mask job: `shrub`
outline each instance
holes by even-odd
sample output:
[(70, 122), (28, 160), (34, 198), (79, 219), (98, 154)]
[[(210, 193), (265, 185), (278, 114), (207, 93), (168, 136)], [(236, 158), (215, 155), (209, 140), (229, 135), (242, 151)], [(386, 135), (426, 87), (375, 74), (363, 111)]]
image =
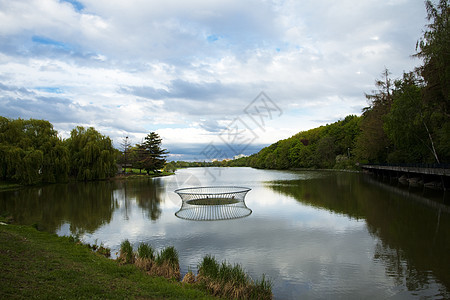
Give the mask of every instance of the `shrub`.
[(178, 254), (176, 250), (173, 246), (171, 246), (164, 249), (157, 255), (156, 262), (159, 266), (160, 265), (165, 262), (170, 265), (170, 266), (179, 268), (179, 261)]
[(214, 257), (207, 255), (198, 266), (199, 272), (198, 270), (197, 282), (202, 285), (214, 295), (234, 299), (272, 299), (271, 282), (263, 275), (261, 280), (254, 282), (251, 279), (245, 272), (241, 265), (237, 264), (233, 265), (225, 262), (219, 264)]
[(120, 250), (119, 261), (123, 264), (130, 264), (134, 263), (135, 257), (134, 258), (133, 248), (131, 244), (127, 238), (126, 240), (125, 240), (121, 243)]
[(148, 259), (153, 260), (155, 259), (154, 255), (154, 251), (152, 247), (149, 245), (145, 243), (141, 243), (138, 248), (137, 255), (139, 258), (144, 259)]

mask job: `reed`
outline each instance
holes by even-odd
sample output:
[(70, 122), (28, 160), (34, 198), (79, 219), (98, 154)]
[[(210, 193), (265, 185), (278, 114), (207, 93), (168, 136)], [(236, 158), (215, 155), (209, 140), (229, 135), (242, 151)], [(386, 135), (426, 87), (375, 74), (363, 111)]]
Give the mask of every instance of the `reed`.
[(118, 259), (121, 264), (133, 264), (135, 260), (135, 256), (133, 250), (133, 248), (131, 244), (127, 238), (126, 240), (125, 240), (121, 243), (120, 250), (120, 254)]
[(164, 249), (159, 253), (158, 254), (156, 258), (156, 263), (161, 266), (164, 262), (168, 264), (173, 267), (179, 268), (179, 261), (178, 254), (176, 250), (173, 246), (171, 246)]
[(247, 285), (250, 281), (248, 276), (245, 272), (241, 265), (237, 264), (234, 265), (234, 266), (228, 263), (224, 262), (223, 261), (220, 267), (218, 277), (220, 281), (225, 282), (230, 282), (234, 285)]
[(152, 272), (156, 275), (161, 276), (168, 278), (175, 278), (176, 280), (180, 280), (180, 271), (178, 253), (174, 247), (170, 246), (162, 250), (157, 256), (155, 260), (157, 264), (152, 268)]
[(220, 266), (218, 262), (216, 261), (215, 257), (208, 255), (206, 255), (203, 259), (203, 260), (198, 266), (198, 274), (205, 277), (212, 279), (217, 279), (218, 277)]
[(149, 245), (145, 243), (141, 243), (138, 248), (137, 253), (137, 257), (143, 259), (147, 259), (154, 260), (155, 258), (154, 253), (154, 249)]
[(209, 255), (206, 255), (198, 266), (198, 270), (197, 282), (202, 285), (214, 295), (231, 299), (272, 299), (271, 282), (263, 275), (262, 279), (258, 280), (255, 282), (248, 276), (242, 266), (238, 264), (233, 265), (225, 261), (219, 264), (215, 258)]
[(195, 282), (195, 276), (191, 270), (190, 269), (183, 278), (182, 283), (194, 284)]
[(256, 280), (250, 293), (249, 296), (250, 299), (272, 299), (272, 291), (271, 293), (272, 287), (272, 282), (268, 279), (267, 279), (265, 274), (263, 274), (261, 279), (257, 280)]

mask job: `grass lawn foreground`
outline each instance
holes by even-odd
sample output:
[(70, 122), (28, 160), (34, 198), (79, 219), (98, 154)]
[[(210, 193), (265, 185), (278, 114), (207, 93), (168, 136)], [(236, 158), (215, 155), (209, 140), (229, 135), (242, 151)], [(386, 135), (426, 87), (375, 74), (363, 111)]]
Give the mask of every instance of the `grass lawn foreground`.
[(217, 299), (210, 296), (205, 292), (193, 286), (159, 277), (149, 276), (133, 265), (120, 265), (115, 261), (104, 257), (91, 251), (87, 246), (75, 243), (67, 237), (58, 237), (57, 235), (38, 231), (32, 227), (0, 223), (0, 299), (46, 298), (107, 299), (131, 299), (135, 298), (144, 299)]

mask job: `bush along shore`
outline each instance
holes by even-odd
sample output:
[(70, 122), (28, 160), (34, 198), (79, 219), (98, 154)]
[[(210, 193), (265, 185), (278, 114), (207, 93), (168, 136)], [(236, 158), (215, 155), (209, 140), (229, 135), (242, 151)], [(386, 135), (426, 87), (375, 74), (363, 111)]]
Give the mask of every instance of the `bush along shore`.
[[(206, 290), (215, 296), (230, 299), (272, 299), (271, 282), (263, 275), (260, 280), (253, 281), (248, 274), (246, 274), (242, 266), (238, 264), (232, 265), (226, 262), (219, 263), (214, 257), (207, 255), (203, 259), (198, 266), (198, 273), (196, 277), (190, 270), (183, 278), (182, 283), (199, 287)], [(136, 253), (128, 240), (124, 240), (121, 244), (118, 260), (120, 264), (133, 264), (144, 271), (148, 274), (154, 276), (161, 276), (169, 279), (180, 280), (180, 271), (177, 250), (173, 247), (167, 247), (157, 254), (150, 245), (143, 243), (140, 244)]]

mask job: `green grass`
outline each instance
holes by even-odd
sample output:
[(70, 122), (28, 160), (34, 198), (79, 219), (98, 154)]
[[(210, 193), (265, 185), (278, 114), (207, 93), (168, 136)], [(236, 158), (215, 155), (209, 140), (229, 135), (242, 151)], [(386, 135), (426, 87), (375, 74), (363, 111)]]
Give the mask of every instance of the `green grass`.
[[(127, 168), (126, 171), (127, 177), (135, 175), (140, 176), (138, 175), (145, 176), (143, 175), (147, 176), (147, 175), (147, 171), (143, 169), (141, 171), (138, 169)], [(155, 177), (162, 176), (166, 176), (176, 174), (173, 172), (163, 171), (161, 172), (150, 172), (150, 174), (148, 176)]]
[(155, 259), (154, 252), (153, 248), (149, 245), (145, 243), (141, 243), (138, 248), (137, 255), (139, 258), (144, 259), (148, 259), (153, 260)]
[(0, 225), (0, 299), (20, 299), (37, 298), (54, 299), (58, 298), (71, 299), (131, 299), (135, 298), (146, 299), (214, 299), (195, 286), (186, 285), (159, 277), (148, 276), (134, 265), (120, 265), (115, 261), (104, 257), (91, 251), (87, 246), (77, 243), (75, 239), (42, 232), (28, 226)]

